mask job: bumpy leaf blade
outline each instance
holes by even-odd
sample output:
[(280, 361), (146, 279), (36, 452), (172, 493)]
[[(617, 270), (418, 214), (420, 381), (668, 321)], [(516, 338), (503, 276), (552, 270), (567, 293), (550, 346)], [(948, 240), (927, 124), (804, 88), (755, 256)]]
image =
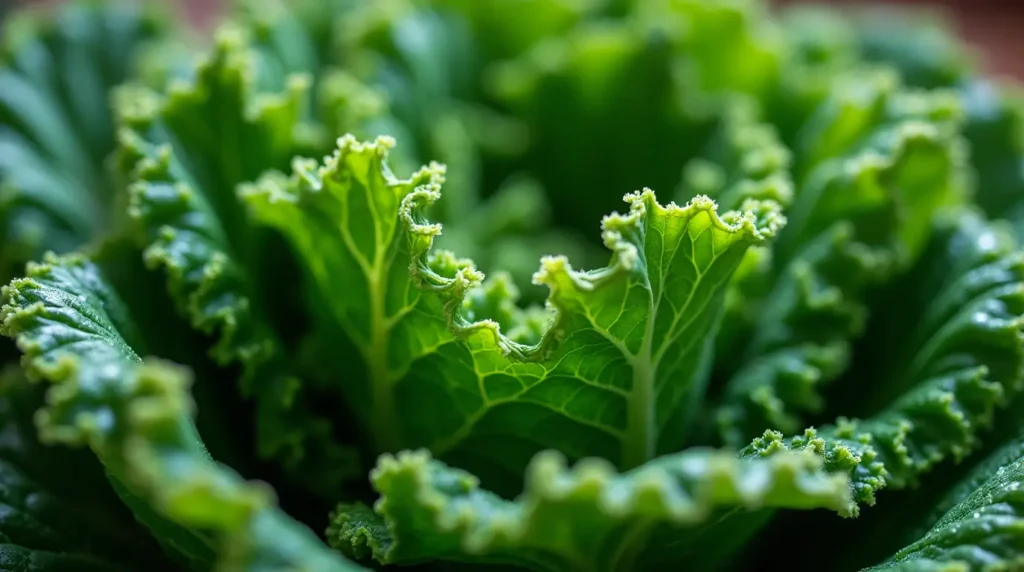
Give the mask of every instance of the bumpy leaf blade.
[(985, 77), (978, 73), (977, 56), (972, 47), (956, 37), (953, 23), (937, 14), (915, 10), (901, 11), (890, 9), (864, 11), (853, 18), (840, 18), (824, 12), (821, 17), (830, 21), (831, 26), (841, 28), (860, 57), (894, 66), (909, 84), (929, 88), (955, 88), (964, 105), (966, 120), (964, 134), (971, 146), (970, 158), (977, 184), (976, 202), (991, 216), (1013, 220), (1019, 236), (1024, 225), (1024, 207), (1020, 199), (1024, 184), (1024, 173), (1019, 165), (1024, 153), (1024, 104), (1019, 86)]
[[(622, 192), (650, 186), (663, 194), (678, 185), (685, 160), (704, 153), (703, 144), (716, 127), (720, 111), (731, 105), (733, 93), (759, 94), (777, 71), (779, 45), (752, 3), (657, 0), (650, 2), (630, 2), (620, 18), (591, 18), (536, 44), (523, 54), (499, 64), (493, 71), (493, 90), (527, 127), (530, 138), (520, 168), (540, 180), (548, 187), (556, 223), (586, 232), (601, 215), (613, 208)], [(580, 141), (596, 141), (604, 144), (581, 146)]]
[[(792, 222), (781, 234), (761, 302), (753, 301), (756, 317), (724, 350), (742, 358), (719, 364), (720, 374), (729, 378), (717, 420), (723, 439), (736, 446), (768, 428), (792, 433), (805, 424), (807, 415), (821, 412), (823, 405), (822, 388), (843, 374), (849, 366), (853, 341), (863, 333), (868, 313), (867, 296), (916, 259), (934, 212), (963, 200), (963, 141), (955, 137), (956, 117), (947, 94), (915, 94), (901, 91), (884, 76), (864, 75), (857, 100), (847, 101), (851, 87), (842, 82), (814, 115), (811, 149), (833, 147), (838, 156), (817, 160), (805, 153), (796, 155), (804, 168), (816, 161), (796, 187), (790, 213)], [(748, 324), (732, 323), (724, 334)]]
[(114, 145), (107, 91), (130, 77), (148, 46), (166, 34), (165, 22), (149, 7), (73, 2), (44, 17), (26, 11), (4, 20), (3, 46), (0, 50), (0, 242), (0, 281), (7, 282), (25, 263), (42, 255), (46, 250), (70, 251), (110, 224), (107, 211), (113, 188), (103, 166)]
[[(575, 458), (597, 454), (624, 466), (635, 466), (679, 444), (701, 394), (710, 355), (709, 337), (720, 316), (724, 286), (748, 247), (769, 239), (784, 222), (774, 202), (745, 202), (747, 211), (718, 215), (713, 201), (699, 196), (685, 206), (658, 204), (650, 190), (626, 196), (631, 212), (607, 216), (603, 224), (605, 245), (613, 252), (609, 267), (589, 272), (574, 271), (564, 257), (546, 257), (534, 280), (549, 287), (553, 323), (539, 336), (514, 339), (501, 332), (528, 331), (529, 313), (513, 312), (512, 323), (501, 324), (472, 301), (483, 276), (468, 263), (444, 252), (430, 253), (431, 241), (442, 229), (426, 219), (424, 210), (438, 199), (444, 170), (433, 164), (403, 181), (392, 175), (385, 162), (392, 139), (363, 144), (347, 136), (322, 168), (310, 161), (296, 161), (294, 177), (270, 176), (243, 192), (257, 216), (289, 237), (337, 321), (358, 349), (370, 385), (348, 390), (382, 450), (404, 446), (428, 446), (436, 453), (490, 468), (491, 473), (518, 480), (519, 469), (539, 448), (556, 447)], [(508, 444), (500, 458), (493, 458), (497, 443)]]
[[(744, 450), (747, 456), (768, 456), (784, 449), (810, 449), (823, 456), (830, 470), (848, 472), (852, 478), (855, 502), (844, 513), (857, 514), (859, 504), (875, 504), (875, 493), (883, 487), (904, 488), (915, 485), (920, 476), (945, 459), (962, 459), (977, 446), (980, 430), (989, 425), (998, 406), (1020, 392), (1024, 375), (1024, 261), (1009, 231), (969, 210), (945, 219), (909, 283), (927, 285), (910, 294), (926, 307), (916, 317), (917, 330), (912, 334), (896, 329), (886, 330), (899, 337), (880, 341), (891, 348), (877, 355), (878, 363), (899, 364), (874, 390), (876, 412), (860, 421), (841, 420), (834, 425), (811, 430), (788, 440), (770, 430)], [(906, 321), (901, 313), (890, 319)]]
[[(356, 555), (368, 552), (383, 563), (403, 563), (431, 559), (520, 564), (538, 570), (578, 571), (633, 570), (663, 548), (656, 543), (646, 546), (651, 536), (667, 526), (675, 543), (691, 534), (696, 535), (722, 515), (721, 509), (752, 510), (766, 508), (842, 508), (850, 499), (847, 477), (824, 473), (820, 460), (809, 454), (789, 454), (770, 459), (740, 460), (730, 452), (699, 449), (662, 457), (620, 475), (604, 460), (588, 459), (568, 469), (563, 456), (550, 451), (539, 455), (528, 465), (525, 491), (514, 501), (505, 500), (480, 487), (476, 477), (431, 459), (424, 450), (383, 457), (370, 478), (382, 496), (372, 512), (365, 507), (340, 506), (327, 533), (331, 544)], [(672, 561), (714, 560), (710, 555), (681, 552), (660, 556)], [(690, 549), (714, 553), (713, 546)]]
[(279, 512), (267, 488), (244, 480), (209, 457), (192, 423), (192, 404), (187, 389), (191, 376), (180, 367), (157, 360), (140, 360), (121, 333), (130, 331), (127, 313), (96, 267), (81, 256), (50, 257), (44, 263), (30, 266), (27, 277), (14, 282), (3, 290), (8, 301), (2, 312), (3, 333), (14, 338), (25, 355), (30, 374), (52, 383), (47, 406), (37, 417), (42, 438), (56, 442), (88, 445), (103, 463), (125, 501), (166, 545), (200, 567), (216, 564), (226, 570), (255, 570), (274, 568), (333, 570), (359, 570), (323, 548), (312, 533)]
[[(42, 445), (37, 438), (33, 415), (43, 403), (41, 387), (30, 382), (21, 371), (13, 367), (0, 374), (0, 493), (4, 509), (0, 522), (0, 560), (7, 569), (44, 572), (71, 571), (110, 571), (144, 567), (157, 570), (171, 569), (158, 546), (137, 524), (110, 489), (100, 465), (87, 452), (70, 450), (64, 447)], [(76, 478), (70, 482), (63, 477), (74, 474)]]
[(964, 494), (963, 499), (947, 511), (921, 539), (899, 551), (887, 561), (868, 570), (896, 570), (906, 572), (926, 572), (944, 570), (978, 571), (983, 570), (1015, 570), (1024, 564), (1024, 479), (1024, 459), (1021, 455), (1021, 441), (1017, 440), (998, 452), (980, 467), (983, 471), (979, 471), (964, 483), (972, 489), (953, 491), (957, 496)]
[[(264, 296), (262, 270), (274, 264), (274, 249), (268, 246), (266, 238), (245, 227), (233, 187), (265, 169), (284, 166), (303, 145), (299, 142), (305, 83), (295, 75), (288, 81), (256, 66), (255, 55), (242, 33), (227, 27), (221, 31), (212, 54), (199, 64), (193, 81), (176, 85), (166, 97), (141, 89), (124, 89), (119, 95), (119, 167), (130, 184), (128, 212), (144, 236), (146, 265), (166, 271), (169, 292), (178, 310), (197, 329), (216, 338), (210, 353), (220, 365), (241, 364), (243, 394), (256, 400), (259, 455), (281, 460), (289, 472), (316, 493), (327, 494), (348, 477), (355, 455), (335, 442), (332, 421), (312, 412), (304, 384), (271, 323), (270, 302)], [(273, 85), (289, 81), (289, 89), (282, 93), (258, 92), (260, 80)]]

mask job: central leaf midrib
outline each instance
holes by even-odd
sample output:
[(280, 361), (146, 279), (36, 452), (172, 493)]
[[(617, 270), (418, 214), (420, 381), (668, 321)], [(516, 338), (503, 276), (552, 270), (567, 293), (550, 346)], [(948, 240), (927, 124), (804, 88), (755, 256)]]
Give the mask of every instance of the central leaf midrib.
[(649, 280), (646, 270), (644, 276), (644, 285), (648, 293), (648, 316), (640, 349), (635, 355), (626, 355), (633, 369), (633, 383), (627, 405), (627, 426), (621, 455), (623, 468), (627, 470), (639, 466), (654, 457), (657, 444), (654, 409), (654, 382), (657, 365), (652, 362), (655, 313), (657, 305)]
[(377, 286), (385, 281), (379, 266), (367, 277), (370, 295), (370, 319), (371, 329), (367, 355), (367, 359), (371, 382), (371, 399), (373, 435), (377, 450), (381, 452), (397, 450), (400, 444), (396, 426), (397, 416), (392, 392), (393, 380), (387, 362), (387, 340), (390, 330), (384, 307), (383, 297)]
[[(389, 268), (398, 250), (393, 244), (396, 238), (394, 233), (386, 240), (382, 233), (373, 194), (392, 192), (391, 187), (374, 188), (368, 183), (374, 179), (369, 176), (364, 187), (373, 223), (374, 247), (372, 265), (367, 260), (366, 275), (369, 296), (370, 334), (366, 350), (366, 358), (370, 376), (371, 424), (373, 431), (372, 439), (378, 452), (389, 452), (398, 450), (402, 446), (393, 393), (396, 374), (389, 369), (387, 351), (390, 332), (395, 323), (387, 315), (385, 304), (386, 289)], [(395, 233), (400, 229), (396, 226)]]
[[(666, 263), (663, 248), (659, 264), (661, 269), (658, 293), (656, 296), (647, 267), (646, 253), (642, 248), (644, 269), (642, 285), (648, 293), (648, 314), (640, 350), (635, 354), (625, 354), (633, 369), (633, 384), (627, 404), (627, 425), (621, 451), (622, 469), (627, 470), (639, 466), (656, 456), (659, 430), (655, 411), (656, 391), (655, 383), (659, 365), (664, 354), (676, 339), (679, 316), (687, 312), (702, 278), (702, 273), (698, 273), (684, 303), (674, 318), (664, 339), (655, 351), (654, 344), (654, 332), (657, 315), (660, 309), (661, 295), (664, 291), (664, 280), (665, 268), (671, 267), (672, 261)], [(680, 250), (678, 246), (672, 253), (673, 260)], [(689, 223), (682, 232), (688, 232)]]

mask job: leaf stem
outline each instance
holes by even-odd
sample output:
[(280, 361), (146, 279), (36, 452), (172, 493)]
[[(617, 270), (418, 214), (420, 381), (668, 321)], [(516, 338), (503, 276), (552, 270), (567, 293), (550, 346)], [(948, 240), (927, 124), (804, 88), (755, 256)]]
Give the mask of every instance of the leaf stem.
[[(652, 362), (652, 336), (649, 331), (644, 338), (640, 352), (633, 359), (633, 385), (628, 404), (628, 419), (622, 454), (622, 467), (626, 470), (639, 466), (655, 456), (657, 436), (655, 424), (654, 395), (655, 391), (654, 382), (656, 367)], [(651, 319), (647, 328), (651, 329), (655, 320)]]
[(387, 342), (390, 328), (385, 313), (383, 295), (379, 273), (375, 270), (369, 277), (370, 326), (371, 330), (367, 356), (371, 385), (371, 395), (372, 409), (371, 418), (372, 440), (378, 453), (397, 451), (400, 445), (397, 422), (397, 414), (393, 397), (393, 376), (387, 362)]

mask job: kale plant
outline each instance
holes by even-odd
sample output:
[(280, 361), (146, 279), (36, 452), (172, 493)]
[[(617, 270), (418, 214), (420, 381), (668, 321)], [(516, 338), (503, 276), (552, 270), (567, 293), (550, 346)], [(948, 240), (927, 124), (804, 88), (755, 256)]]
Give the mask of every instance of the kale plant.
[(1024, 569), (1024, 199), (1024, 105), (1010, 86), (991, 80), (943, 22), (920, 14), (800, 8), (774, 12), (753, 0), (235, 0), (208, 40), (163, 9), (92, 1), (8, 17), (0, 57), (0, 278), (5, 283), (0, 345), (0, 569), (18, 571), (198, 570), (343, 572), (368, 569), (589, 571), (763, 569), (1004, 571)]

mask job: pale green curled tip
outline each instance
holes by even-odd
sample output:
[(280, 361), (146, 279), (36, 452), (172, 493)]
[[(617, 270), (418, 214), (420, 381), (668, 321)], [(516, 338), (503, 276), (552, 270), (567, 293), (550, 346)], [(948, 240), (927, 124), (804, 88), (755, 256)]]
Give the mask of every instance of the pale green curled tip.
[[(482, 563), (515, 563), (535, 570), (618, 571), (637, 569), (660, 547), (647, 544), (653, 534), (671, 534), (680, 539), (697, 534), (729, 510), (754, 511), (767, 508), (838, 509), (850, 503), (848, 477), (826, 473), (818, 456), (802, 453), (788, 453), (767, 459), (743, 460), (728, 451), (696, 449), (656, 459), (641, 467), (620, 474), (604, 459), (583, 459), (570, 468), (562, 454), (552, 451), (540, 452), (526, 468), (525, 490), (514, 500), (505, 500), (482, 488), (475, 476), (435, 460), (424, 450), (382, 456), (370, 478), (381, 495), (372, 512), (364, 506), (342, 505), (334, 514), (327, 532), (329, 543), (348, 553), (372, 556), (382, 563), (410, 563), (432, 558)], [(686, 562), (688, 554), (671, 555), (675, 562)]]
[[(338, 150), (319, 167), (309, 160), (296, 160), (291, 178), (274, 173), (241, 191), (257, 219), (275, 226), (289, 238), (338, 323), (355, 342), (369, 376), (369, 387), (346, 387), (371, 425), (381, 451), (428, 445), (435, 454), (461, 454), (482, 461), (492, 455), (497, 445), (482, 446), (481, 437), (516, 440), (517, 427), (549, 422), (560, 430), (538, 433), (516, 456), (528, 456), (542, 448), (559, 448), (574, 457), (603, 456), (616, 465), (634, 467), (679, 443), (702, 395), (704, 362), (710, 358), (710, 348), (699, 342), (716, 321), (726, 283), (748, 247), (767, 242), (786, 221), (773, 201), (746, 200), (743, 212), (718, 213), (714, 200), (698, 196), (685, 205), (660, 205), (650, 189), (626, 196), (629, 212), (605, 217), (601, 232), (612, 257), (606, 268), (577, 272), (564, 257), (544, 257), (534, 281), (549, 287), (550, 324), (528, 345), (507, 336), (496, 317), (467, 312), (468, 302), (482, 286), (485, 277), (471, 262), (430, 248), (443, 227), (430, 219), (426, 210), (440, 198), (445, 168), (433, 163), (404, 180), (394, 176), (385, 162), (394, 142), (386, 136), (364, 144), (351, 135), (340, 138)], [(503, 317), (510, 330), (536, 329), (537, 312), (521, 311)], [(423, 410), (411, 404), (434, 394), (447, 412)], [(507, 461), (496, 464), (510, 484), (521, 478)], [(462, 396), (457, 404), (447, 396), (455, 390)]]
[(748, 241), (755, 244), (773, 238), (786, 221), (777, 202), (748, 200), (742, 203), (743, 211), (731, 211), (718, 216), (716, 202), (705, 195), (697, 195), (682, 207), (670, 202), (665, 207), (659, 204), (652, 190), (646, 189), (625, 195), (622, 199), (630, 206), (627, 214), (614, 213), (604, 217), (601, 224), (603, 243), (612, 253), (612, 260), (607, 268), (591, 271), (575, 271), (564, 256), (549, 256), (542, 259), (540, 268), (533, 276), (534, 284), (547, 286), (550, 290), (549, 304), (558, 309), (561, 290), (571, 284), (572, 289), (588, 291), (619, 273), (644, 275), (648, 273), (645, 249), (647, 219), (662, 218), (666, 227), (677, 232), (684, 232), (693, 241), (705, 231), (720, 232), (712, 247), (725, 249), (735, 242)]
[(24, 355), (24, 363), (30, 375), (50, 383), (46, 406), (36, 414), (41, 436), (48, 441), (89, 446), (104, 465), (124, 500), (167, 548), (193, 566), (235, 571), (272, 569), (341, 571), (362, 569), (327, 550), (312, 533), (277, 510), (273, 493), (264, 485), (248, 482), (209, 457), (192, 421), (194, 405), (188, 392), (192, 377), (185, 368), (152, 358), (140, 360), (121, 332), (131, 332), (129, 315), (99, 269), (82, 255), (47, 256), (42, 264), (31, 264), (25, 277), (4, 288), (5, 305), (0, 313), (3, 334), (14, 338)]
[(885, 466), (878, 459), (878, 454), (870, 444), (868, 436), (855, 434), (845, 427), (836, 429), (836, 436), (820, 436), (816, 429), (808, 429), (803, 434), (786, 440), (782, 434), (776, 431), (766, 431), (764, 435), (755, 439), (743, 452), (743, 456), (754, 457), (769, 457), (791, 450), (812, 452), (823, 460), (826, 470), (832, 473), (850, 475), (851, 501), (836, 511), (846, 517), (859, 515), (861, 503), (870, 506), (876, 502), (876, 492), (887, 485)]

